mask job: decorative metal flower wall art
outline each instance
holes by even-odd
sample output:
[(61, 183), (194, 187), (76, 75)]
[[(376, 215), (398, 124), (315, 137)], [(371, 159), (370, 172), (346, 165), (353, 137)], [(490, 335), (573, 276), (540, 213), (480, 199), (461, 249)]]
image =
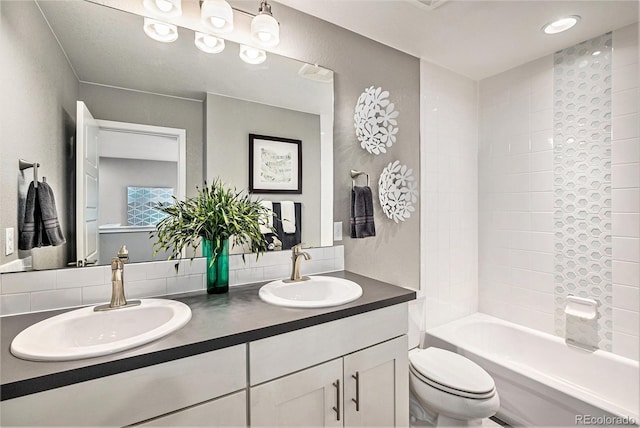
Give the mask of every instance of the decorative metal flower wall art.
[(414, 203), (416, 203), (418, 195), (417, 185), (412, 169), (396, 161), (389, 163), (383, 170), (378, 181), (379, 189), (379, 201), (385, 215), (397, 223), (408, 219), (415, 210)]
[(356, 134), (362, 148), (373, 154), (378, 155), (381, 153), (386, 153), (386, 149), (392, 146), (396, 141), (396, 135), (399, 131), (397, 120), (399, 113), (395, 108), (395, 105), (388, 100), (389, 95), (389, 91), (383, 91), (381, 87), (375, 88), (371, 86), (364, 91), (359, 97), (355, 108), (354, 123)]

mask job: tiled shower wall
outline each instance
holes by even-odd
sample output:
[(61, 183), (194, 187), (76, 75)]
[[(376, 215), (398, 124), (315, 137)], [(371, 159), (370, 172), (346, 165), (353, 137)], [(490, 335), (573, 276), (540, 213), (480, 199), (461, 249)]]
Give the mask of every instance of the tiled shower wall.
[[(8, 315), (86, 305), (108, 302), (111, 296), (111, 273), (110, 266), (93, 267), (0, 274), (0, 315)], [(179, 262), (179, 269), (175, 269), (176, 262), (172, 261), (127, 264), (124, 271), (126, 298), (141, 298), (201, 290), (206, 289), (206, 261), (202, 257), (193, 261), (183, 260)], [(290, 275), (291, 263), (291, 253), (286, 251), (264, 253), (257, 261), (254, 255), (246, 255), (244, 263), (241, 255), (230, 255), (230, 286), (280, 279)], [(305, 261), (301, 267), (303, 274), (313, 274), (344, 270), (344, 250), (343, 246), (305, 249), (311, 256), (311, 260)]]
[(477, 82), (471, 80), (425, 61), (421, 61), (421, 149), (422, 153), (421, 176), (422, 199), (421, 238), (422, 261), (421, 294), (425, 299), (426, 328), (430, 328), (476, 312), (478, 308), (478, 275), (477, 164)]
[[(554, 335), (554, 264), (553, 125), (553, 54), (479, 82), (480, 123), (479, 144), (479, 291), (480, 311)], [(612, 352), (638, 360), (640, 261), (640, 166), (638, 72), (638, 25), (633, 25), (613, 32), (612, 85), (611, 201), (612, 251)]]

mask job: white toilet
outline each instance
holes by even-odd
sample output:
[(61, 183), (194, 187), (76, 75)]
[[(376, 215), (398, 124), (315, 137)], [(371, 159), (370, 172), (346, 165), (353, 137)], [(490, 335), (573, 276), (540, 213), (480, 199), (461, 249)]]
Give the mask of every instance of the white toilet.
[(455, 353), (434, 347), (423, 349), (413, 349), (409, 351), (410, 388), (412, 395), (410, 407), (412, 425), (417, 426), (423, 425), (442, 426), (482, 426), (482, 420), (493, 415), (498, 411), (500, 403), (493, 378), (483, 369), (468, 359)]

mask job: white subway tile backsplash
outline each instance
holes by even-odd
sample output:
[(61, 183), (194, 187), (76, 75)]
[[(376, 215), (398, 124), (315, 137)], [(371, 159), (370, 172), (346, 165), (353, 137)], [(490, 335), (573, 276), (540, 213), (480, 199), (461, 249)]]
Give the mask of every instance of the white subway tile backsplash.
[(204, 290), (203, 274), (195, 274), (191, 275), (178, 277), (166, 278), (166, 284), (167, 294), (174, 294), (200, 290)]
[[(264, 267), (253, 267), (255, 268), (238, 269), (230, 272), (230, 279), (232, 285), (236, 285), (245, 284), (264, 281)], [(232, 278), (235, 280), (231, 281), (231, 279)]]
[(21, 313), (30, 312), (31, 308), (30, 301), (30, 293), (19, 293), (17, 294), (0, 295), (0, 316), (10, 315), (15, 314)]
[(146, 267), (148, 280), (161, 279), (179, 276), (184, 274), (184, 266), (182, 262), (177, 260), (166, 261), (149, 263), (143, 263)]
[[(112, 293), (112, 286), (109, 284), (103, 284), (103, 285), (84, 287), (81, 288), (82, 294), (82, 304), (85, 305), (106, 303), (110, 302)], [(128, 284), (126, 282), (125, 289)]]
[(41, 311), (62, 308), (78, 306), (82, 305), (82, 293), (81, 288), (68, 288), (70, 289), (65, 289), (45, 291), (40, 291), (31, 293), (31, 311)]
[[(57, 279), (56, 288), (60, 289), (67, 288), (74, 288), (86, 286), (105, 284), (105, 275), (110, 275), (111, 271), (109, 266), (99, 266), (97, 267), (73, 268), (56, 270)], [(127, 265), (127, 269), (131, 266)]]
[(128, 282), (125, 287), (126, 299), (160, 296), (167, 294), (167, 282), (168, 278), (157, 278), (148, 280), (140, 281)]
[(531, 135), (531, 152), (545, 151), (553, 150), (553, 133), (550, 128), (542, 131), (534, 132)]
[(612, 67), (615, 73), (619, 68), (624, 67), (630, 64), (634, 64), (638, 63), (638, 24), (633, 24), (617, 30), (613, 32), (614, 58), (613, 56)]
[(52, 290), (56, 288), (56, 270), (48, 270), (44, 271), (37, 271), (2, 274), (1, 294), (20, 293), (31, 292), (48, 290)]
[(546, 171), (544, 172), (535, 172), (531, 173), (530, 190), (534, 192), (539, 191), (553, 191), (553, 180), (554, 176), (552, 171)]
[[(1, 310), (0, 315), (5, 315), (32, 311), (101, 303), (108, 302), (111, 296), (111, 271), (109, 266), (71, 269), (2, 274), (0, 278), (0, 296)], [(128, 298), (141, 298), (206, 289), (206, 258), (195, 258), (192, 262), (188, 259), (178, 261), (168, 261), (128, 264), (125, 267), (125, 291)], [(284, 278), (290, 275), (290, 251), (273, 252), (265, 253), (256, 263), (254, 255), (246, 255), (247, 264), (242, 263), (241, 255), (230, 255), (230, 261), (235, 261), (239, 269), (230, 269), (230, 285), (235, 285)], [(344, 269), (344, 246), (310, 249), (315, 259), (304, 262), (302, 272), (307, 275)], [(178, 272), (174, 271), (176, 263), (180, 263)], [(61, 283), (65, 288), (56, 289)]]

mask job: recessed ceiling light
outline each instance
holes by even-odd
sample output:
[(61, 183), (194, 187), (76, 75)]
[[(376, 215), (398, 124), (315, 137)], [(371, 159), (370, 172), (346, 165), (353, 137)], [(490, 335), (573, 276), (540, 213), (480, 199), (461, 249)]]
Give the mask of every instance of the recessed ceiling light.
[(556, 34), (567, 30), (573, 27), (577, 23), (581, 16), (575, 15), (567, 16), (546, 24), (542, 29), (546, 34)]
[(147, 35), (153, 39), (158, 41), (167, 43), (175, 41), (178, 37), (178, 33), (176, 25), (171, 24), (144, 17), (144, 30)]

